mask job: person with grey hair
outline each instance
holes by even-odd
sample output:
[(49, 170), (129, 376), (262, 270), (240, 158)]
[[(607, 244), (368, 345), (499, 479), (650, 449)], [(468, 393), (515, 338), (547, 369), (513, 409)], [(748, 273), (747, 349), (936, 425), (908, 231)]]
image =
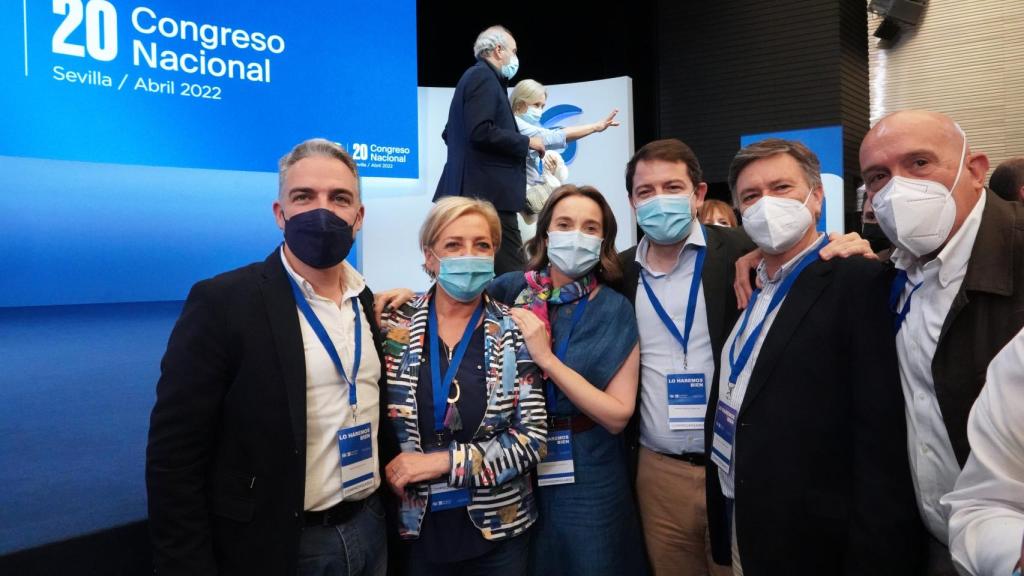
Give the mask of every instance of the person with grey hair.
[(903, 409), (891, 316), (886, 301), (893, 274), (882, 264), (859, 257), (822, 261), (818, 252), (829, 240), (814, 225), (821, 216), (823, 192), (818, 159), (805, 145), (793, 141), (767, 139), (739, 150), (731, 165), (728, 180), (746, 232), (764, 254), (757, 271), (761, 285), (723, 346), (717, 385), (711, 389), (706, 427), (710, 432), (710, 462), (707, 474), (709, 528), (715, 559), (731, 557), (734, 574), (915, 574), (919, 562), (920, 526), (906, 453)]
[(1004, 200), (1011, 201), (1024, 201), (1024, 156), (1017, 156), (1006, 160), (998, 165), (989, 178), (989, 188)]
[(360, 273), (345, 261), (365, 215), (355, 163), (340, 145), (320, 138), (301, 142), (279, 162), (279, 190), (272, 209), (285, 241), (264, 260), (199, 282), (191, 290), (168, 342), (151, 417), (146, 464), (149, 518), (157, 574), (254, 573), (382, 576), (387, 570), (386, 533), (381, 488), (382, 465), (398, 453), (398, 440), (386, 422), (380, 333), (373, 319), (373, 297)]
[(492, 26), (480, 33), (474, 44), (474, 52), (477, 62), (466, 71), (458, 82), (450, 105), (448, 120), (442, 136), (447, 146), (447, 159), (434, 196), (434, 201), (447, 196), (463, 196), (488, 200), (498, 212), (502, 227), (502, 243), (495, 257), (495, 273), (524, 269), (525, 260), (517, 215), (524, 208), (526, 187), (525, 166), (528, 150), (543, 154), (545, 147), (541, 137), (530, 137), (520, 134), (507, 97), (508, 82), (516, 73), (519, 66), (516, 41), (505, 27)]

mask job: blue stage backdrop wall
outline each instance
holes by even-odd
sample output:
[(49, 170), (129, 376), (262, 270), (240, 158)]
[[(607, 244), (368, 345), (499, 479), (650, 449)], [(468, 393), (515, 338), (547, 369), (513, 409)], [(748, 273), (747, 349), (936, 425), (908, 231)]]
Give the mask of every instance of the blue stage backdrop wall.
[(270, 213), (277, 190), (276, 162), (293, 144), (316, 135), (343, 143), (355, 157), (362, 176), (418, 178), (415, 0), (377, 4), (321, 0), (293, 3), (235, 0), (27, 0), (0, 5), (0, 198), (4, 271), (0, 276), (0, 491), (0, 554), (141, 519), (145, 517), (144, 449), (160, 358), (188, 288), (198, 280), (267, 256), (282, 240)]

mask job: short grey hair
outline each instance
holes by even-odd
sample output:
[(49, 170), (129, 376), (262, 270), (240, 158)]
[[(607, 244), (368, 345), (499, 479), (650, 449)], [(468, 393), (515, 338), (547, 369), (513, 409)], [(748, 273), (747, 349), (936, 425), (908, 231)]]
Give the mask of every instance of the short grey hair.
[(484, 58), (489, 57), (498, 46), (507, 48), (512, 34), (504, 27), (499, 25), (495, 25), (486, 29), (479, 34), (474, 44), (473, 50), (475, 58)]
[[(341, 144), (322, 138), (313, 138), (302, 142), (281, 158), (278, 163), (279, 173), (279, 195), (283, 194), (284, 186), (288, 171), (291, 167), (301, 160), (310, 157), (324, 157), (338, 160), (351, 170), (358, 182), (358, 169), (356, 163)], [(354, 192), (359, 193), (358, 189)]]
[(742, 171), (750, 164), (758, 160), (782, 154), (786, 154), (794, 158), (801, 168), (809, 185), (813, 189), (822, 186), (820, 171), (820, 163), (816, 155), (805, 145), (797, 141), (774, 138), (768, 138), (745, 147), (738, 151), (729, 168), (728, 181), (734, 205), (739, 207), (736, 185)]

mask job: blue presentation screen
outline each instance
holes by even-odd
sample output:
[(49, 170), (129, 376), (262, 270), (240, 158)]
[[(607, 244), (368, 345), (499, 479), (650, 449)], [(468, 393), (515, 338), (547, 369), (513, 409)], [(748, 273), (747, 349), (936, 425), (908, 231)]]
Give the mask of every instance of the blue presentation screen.
[(362, 175), (416, 178), (416, 78), (414, 9), (403, 14), (400, 1), (383, 10), (375, 3), (332, 0), (285, 2), (162, 0), (29, 0), (23, 7), (8, 1), (0, 22), (0, 36), (3, 77), (0, 155), (140, 165), (271, 172), (284, 143), (293, 143), (317, 134), (350, 144), (360, 160), (380, 159), (368, 163)]
[(0, 306), (16, 306), (182, 300), (195, 280), (262, 258), (281, 240), (269, 209), (277, 193), (276, 161), (295, 144), (313, 136), (343, 143), (360, 166), (360, 176), (418, 178), (415, 2), (407, 0), (386, 3), (309, 0), (304, 2), (160, 0), (27, 0), (0, 4), (0, 166), (6, 176), (0, 187), (0, 223), (11, 258), (0, 286)]
[[(166, 342), (192, 284), (268, 256), (283, 242), (271, 208), (278, 195), (277, 161), (295, 145), (315, 136), (342, 143), (353, 156), (361, 176), (418, 179), (416, 1), (378, 3), (343, 0), (6, 0), (0, 3), (0, 237), (4, 268), (0, 276), (0, 530), (0, 555), (137, 521), (147, 516), (143, 467), (149, 418)], [(348, 260), (359, 267), (359, 239)]]

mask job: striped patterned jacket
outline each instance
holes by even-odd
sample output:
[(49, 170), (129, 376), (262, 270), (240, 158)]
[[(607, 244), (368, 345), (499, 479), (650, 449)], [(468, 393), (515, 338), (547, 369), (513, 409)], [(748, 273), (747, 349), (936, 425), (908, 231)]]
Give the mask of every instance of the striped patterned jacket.
[[(484, 364), (487, 368), (487, 408), (471, 443), (452, 442), (449, 449), (452, 464), (448, 478), (449, 486), (470, 489), (469, 517), (487, 540), (500, 540), (523, 534), (537, 519), (537, 508), (532, 489), (531, 471), (546, 454), (546, 411), (541, 374), (529, 355), (520, 331), (508, 314), (508, 308), (484, 295), (485, 353)], [(388, 417), (397, 434), (402, 451), (422, 452), (416, 396), (423, 343), (427, 331), (429, 292), (384, 315), (382, 322), (387, 380)], [(407, 485), (402, 500), (399, 521), (400, 536), (406, 539), (417, 539), (429, 500), (429, 481)]]

